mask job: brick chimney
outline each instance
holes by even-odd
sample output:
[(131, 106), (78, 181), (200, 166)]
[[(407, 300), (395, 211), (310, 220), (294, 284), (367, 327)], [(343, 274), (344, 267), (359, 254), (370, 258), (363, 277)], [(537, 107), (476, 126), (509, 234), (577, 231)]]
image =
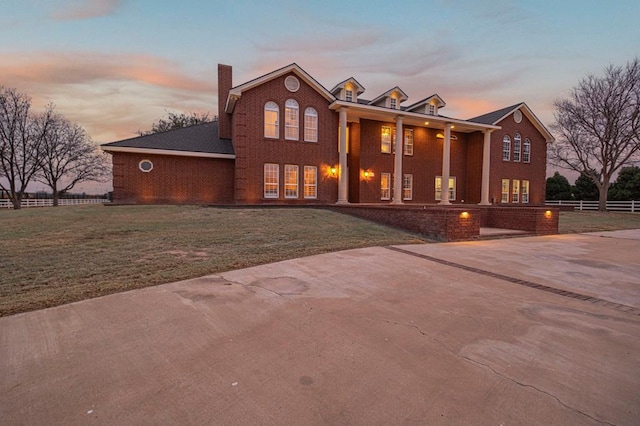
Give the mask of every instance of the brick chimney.
[(228, 65), (218, 64), (218, 128), (219, 138), (227, 139), (231, 139), (232, 136), (231, 115), (225, 112), (225, 107), (229, 91), (232, 87), (232, 67)]

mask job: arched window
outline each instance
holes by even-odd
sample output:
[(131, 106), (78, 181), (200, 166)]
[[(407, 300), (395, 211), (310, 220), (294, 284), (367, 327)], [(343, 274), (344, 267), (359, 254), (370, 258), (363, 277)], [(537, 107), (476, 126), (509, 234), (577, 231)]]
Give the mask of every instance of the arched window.
[(508, 161), (510, 160), (511, 146), (511, 140), (509, 136), (507, 135), (506, 134), (503, 138), (503, 153), (502, 157), (503, 161)]
[(514, 137), (513, 154), (513, 161), (516, 162), (520, 162), (521, 146), (521, 137), (519, 133), (515, 133)]
[(318, 142), (318, 115), (316, 110), (311, 107), (305, 108), (304, 131), (304, 141), (309, 142)]
[(266, 102), (264, 109), (264, 136), (267, 138), (279, 138), (279, 109), (278, 105), (274, 102)]
[(531, 143), (529, 139), (527, 138), (526, 137), (523, 146), (523, 162), (528, 163), (530, 162), (530, 157)]
[(285, 104), (285, 139), (292, 140), (299, 140), (299, 107), (297, 102), (292, 99), (288, 99)]

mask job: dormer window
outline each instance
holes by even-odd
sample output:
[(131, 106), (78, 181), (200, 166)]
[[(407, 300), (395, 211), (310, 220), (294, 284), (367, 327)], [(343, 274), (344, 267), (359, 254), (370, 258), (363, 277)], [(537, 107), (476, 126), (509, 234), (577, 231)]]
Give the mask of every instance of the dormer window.
[(429, 104), (428, 107), (428, 114), (431, 115), (436, 115), (436, 106), (432, 104)]
[(397, 99), (395, 98), (390, 98), (390, 108), (393, 109), (397, 109)]
[(349, 89), (345, 89), (345, 101), (349, 102), (353, 102), (353, 91)]

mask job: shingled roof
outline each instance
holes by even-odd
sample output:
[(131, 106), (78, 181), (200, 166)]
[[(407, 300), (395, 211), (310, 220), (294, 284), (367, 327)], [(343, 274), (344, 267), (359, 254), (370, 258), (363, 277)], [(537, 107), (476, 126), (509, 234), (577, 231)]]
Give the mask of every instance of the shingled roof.
[(145, 151), (149, 153), (156, 151), (160, 154), (189, 155), (217, 156), (225, 158), (234, 158), (234, 149), (231, 139), (222, 139), (218, 137), (218, 122), (214, 121), (154, 134), (137, 137), (105, 144), (101, 146), (104, 151)]
[(495, 124), (503, 118), (508, 114), (516, 109), (522, 105), (522, 102), (505, 108), (482, 115), (477, 117), (471, 118), (467, 121), (477, 122), (483, 124), (491, 124), (491, 125)]

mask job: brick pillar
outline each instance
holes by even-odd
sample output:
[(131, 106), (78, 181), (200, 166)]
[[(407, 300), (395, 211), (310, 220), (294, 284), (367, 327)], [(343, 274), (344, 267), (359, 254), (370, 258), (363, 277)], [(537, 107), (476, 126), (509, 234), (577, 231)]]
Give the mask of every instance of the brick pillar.
[(218, 64), (218, 134), (219, 138), (228, 139), (232, 139), (231, 118), (231, 114), (225, 113), (225, 107), (229, 91), (232, 87), (232, 67), (228, 65)]

